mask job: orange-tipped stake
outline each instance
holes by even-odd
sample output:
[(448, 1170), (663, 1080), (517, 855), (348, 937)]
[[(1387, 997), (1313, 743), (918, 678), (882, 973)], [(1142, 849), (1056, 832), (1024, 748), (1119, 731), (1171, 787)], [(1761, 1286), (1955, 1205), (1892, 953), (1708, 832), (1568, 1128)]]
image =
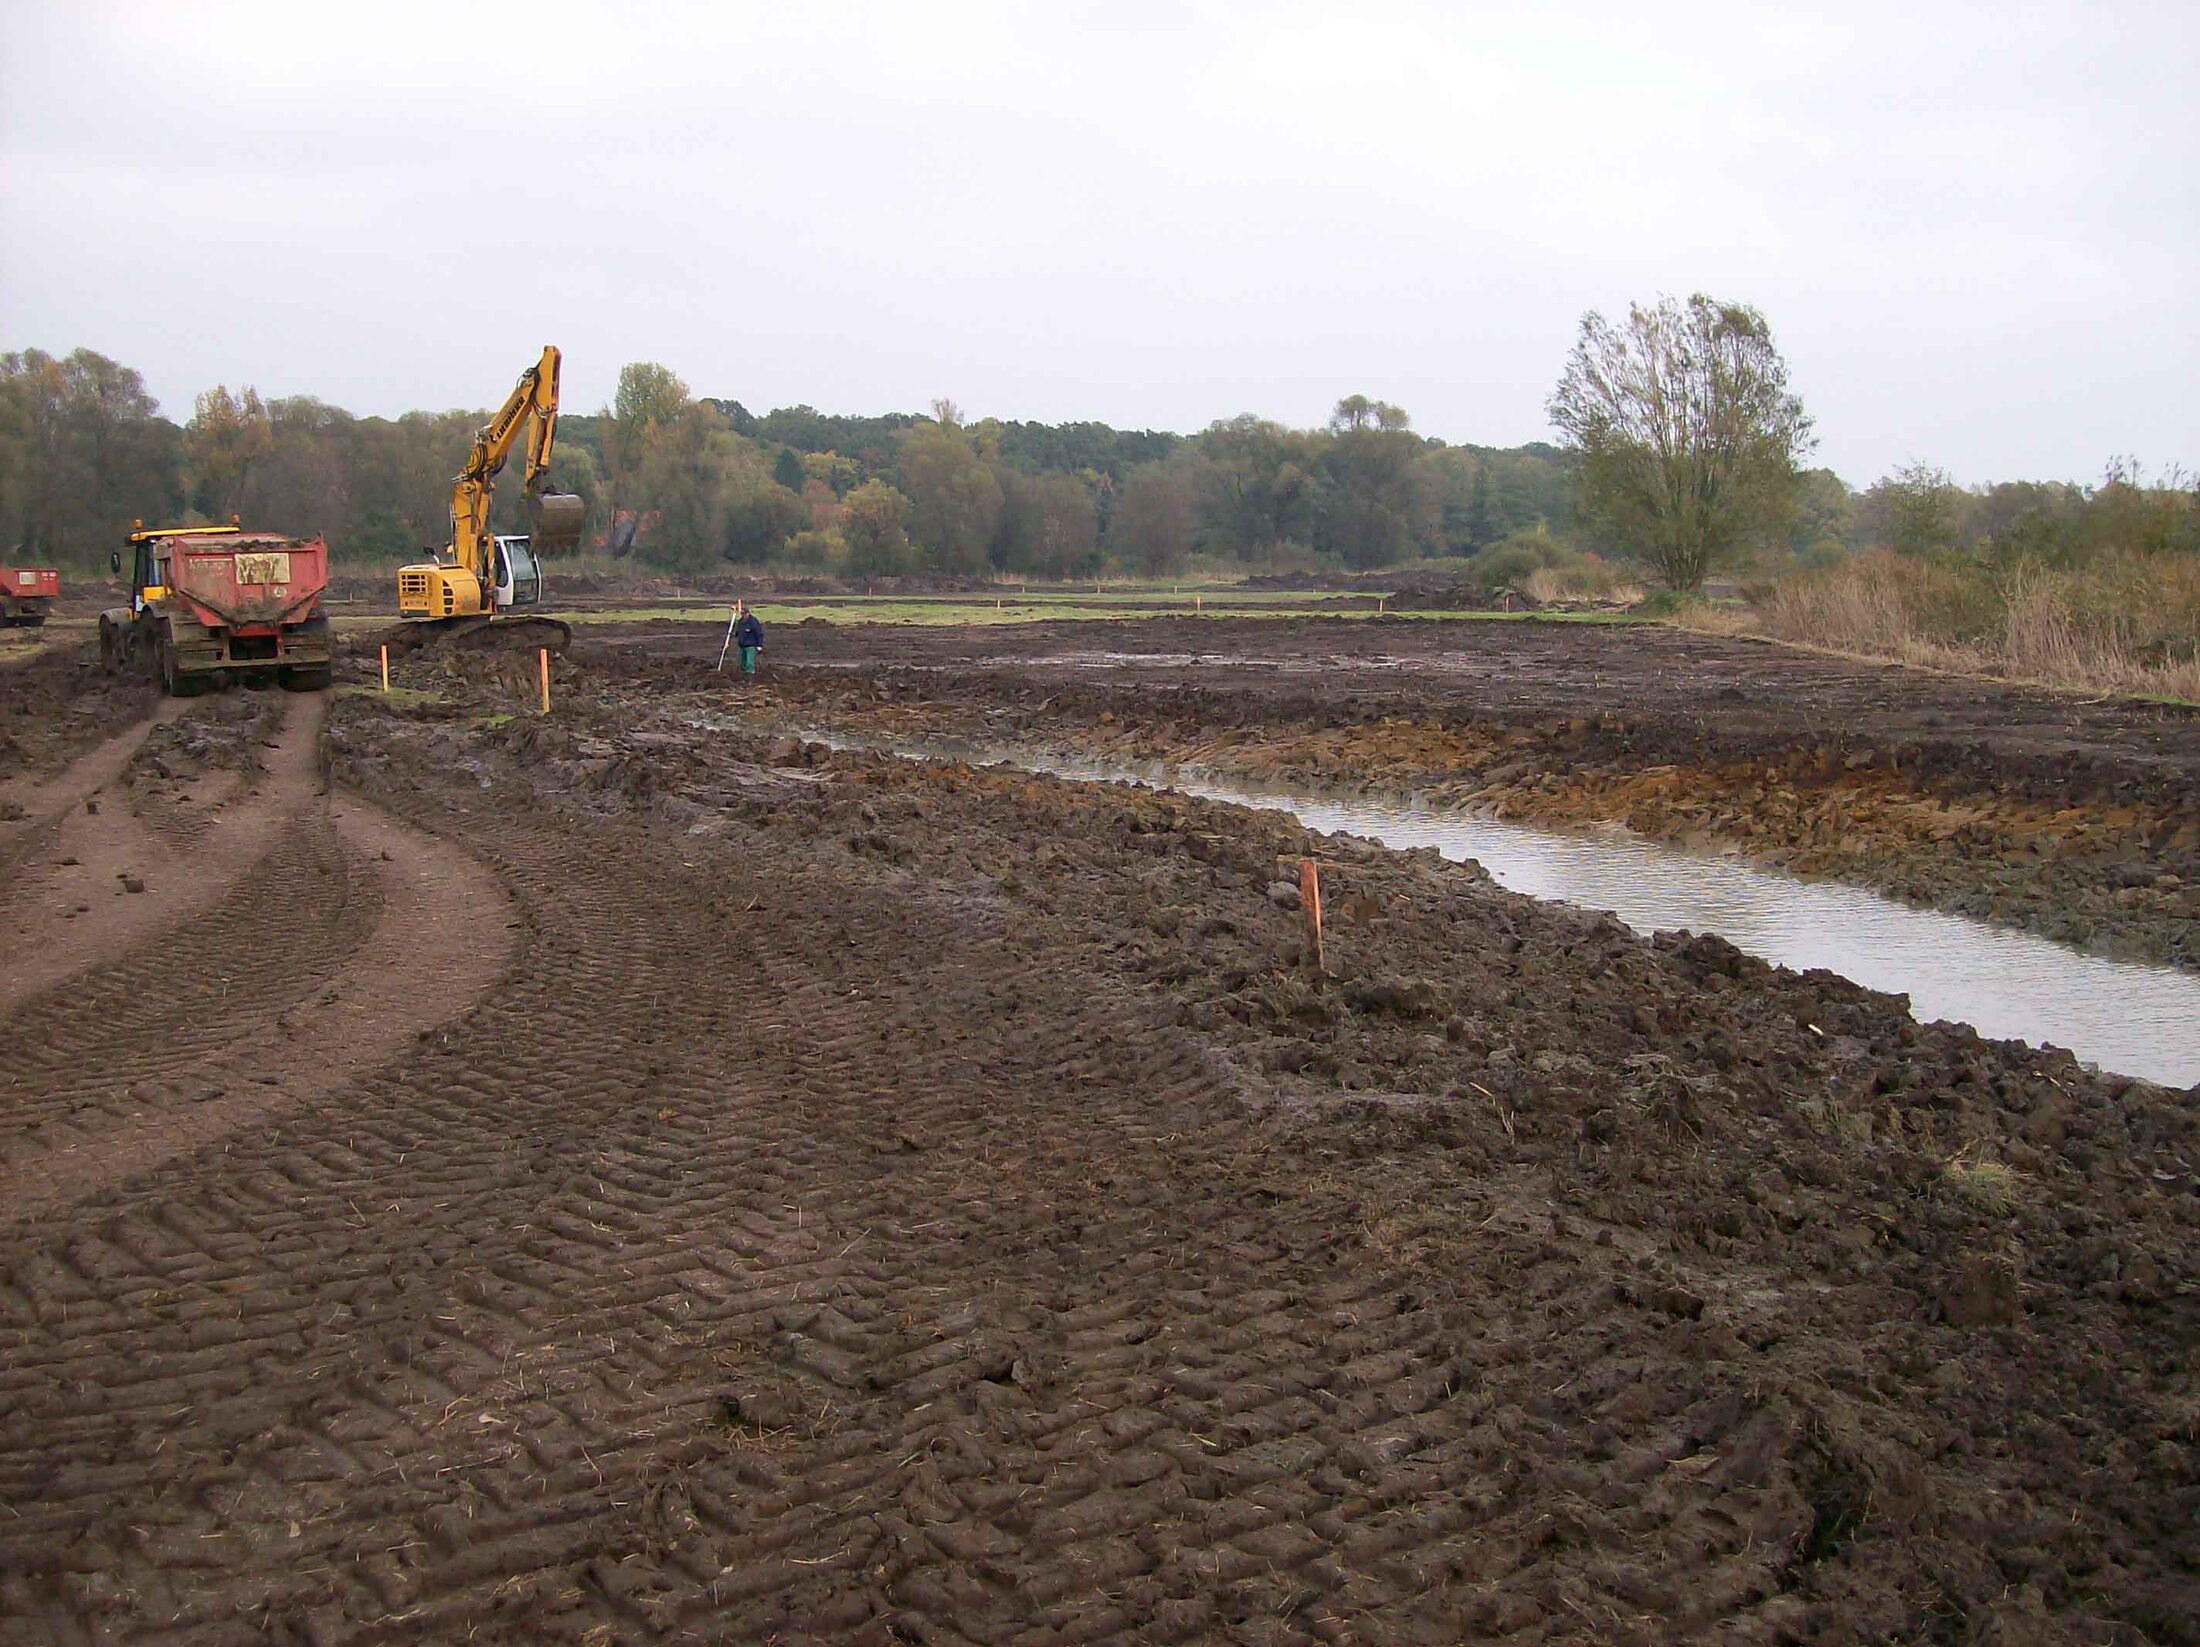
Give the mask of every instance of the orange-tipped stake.
[(550, 665), (547, 647), (539, 649), (541, 705), (544, 715), (550, 714)]
[(1300, 869), (1300, 889), (1303, 908), (1311, 934), (1317, 970), (1327, 973), (1323, 941), (1322, 905), (1318, 869), (1313, 859), (1302, 859)]
[(381, 689), (385, 695), (390, 691), (389, 675), (388, 650), (386, 643), (380, 647)]

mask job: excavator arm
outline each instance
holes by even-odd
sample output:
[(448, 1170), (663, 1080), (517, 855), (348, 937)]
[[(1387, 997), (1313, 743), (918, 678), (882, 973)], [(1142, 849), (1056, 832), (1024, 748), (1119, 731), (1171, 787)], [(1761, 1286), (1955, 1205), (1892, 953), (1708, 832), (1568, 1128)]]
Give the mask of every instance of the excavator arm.
[(578, 540), (585, 510), (580, 497), (543, 491), (553, 446), (559, 400), (560, 350), (546, 345), (539, 362), (524, 372), (501, 408), (476, 435), (467, 462), (455, 479), (452, 500), (452, 559), (487, 586), (492, 580), (489, 516), (494, 484), (524, 429), (528, 432), (524, 480), (532, 548), (537, 558), (573, 547)]

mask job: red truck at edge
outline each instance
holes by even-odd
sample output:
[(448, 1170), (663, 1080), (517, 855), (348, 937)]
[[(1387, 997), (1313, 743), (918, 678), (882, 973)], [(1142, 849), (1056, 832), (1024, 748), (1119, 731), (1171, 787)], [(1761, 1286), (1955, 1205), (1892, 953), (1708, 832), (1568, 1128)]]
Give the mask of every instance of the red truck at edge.
[(0, 626), (21, 625), (35, 627), (43, 624), (59, 593), (59, 574), (56, 568), (0, 566)]

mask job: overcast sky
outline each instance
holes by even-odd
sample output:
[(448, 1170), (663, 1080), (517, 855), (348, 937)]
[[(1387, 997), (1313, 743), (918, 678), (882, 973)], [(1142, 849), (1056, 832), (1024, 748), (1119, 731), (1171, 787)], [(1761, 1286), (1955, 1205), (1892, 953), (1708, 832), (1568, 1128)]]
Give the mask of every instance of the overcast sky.
[(0, 349), (91, 347), (138, 368), (172, 417), (213, 382), (316, 395), (360, 413), (495, 404), (545, 341), (565, 349), (567, 409), (601, 406), (623, 361), (662, 360), (701, 394), (851, 412), (921, 409), (943, 394), (972, 414), (1192, 430), (1243, 410), (1307, 425), (1355, 390), (1405, 405), (1423, 433), (1493, 445), (1550, 437), (1543, 408), (1584, 311), (1702, 289), (1764, 310), (1820, 429), (1820, 457), (1856, 486), (1913, 459), (1963, 479), (2096, 478), (2110, 454), (2200, 464), (2200, 5), (1712, 5), (956, 4), (254, 5), (0, 1)]

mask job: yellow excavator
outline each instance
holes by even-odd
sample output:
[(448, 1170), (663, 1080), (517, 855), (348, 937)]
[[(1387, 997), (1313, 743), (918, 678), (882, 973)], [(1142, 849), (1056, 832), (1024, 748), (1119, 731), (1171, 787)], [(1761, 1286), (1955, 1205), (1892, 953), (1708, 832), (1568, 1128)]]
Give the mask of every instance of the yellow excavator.
[[(498, 413), (476, 434), (467, 462), (454, 481), (451, 506), (452, 542), (431, 560), (401, 567), (397, 577), (401, 631), (424, 641), (440, 633), (466, 633), (494, 628), (496, 641), (563, 648), (570, 639), (570, 628), (554, 619), (498, 616), (541, 601), (543, 558), (576, 547), (585, 524), (586, 504), (579, 495), (545, 490), (559, 404), (560, 350), (546, 345), (538, 363), (525, 371)], [(489, 528), (494, 482), (524, 430), (527, 434), (524, 486), (528, 533), (496, 536)]]

